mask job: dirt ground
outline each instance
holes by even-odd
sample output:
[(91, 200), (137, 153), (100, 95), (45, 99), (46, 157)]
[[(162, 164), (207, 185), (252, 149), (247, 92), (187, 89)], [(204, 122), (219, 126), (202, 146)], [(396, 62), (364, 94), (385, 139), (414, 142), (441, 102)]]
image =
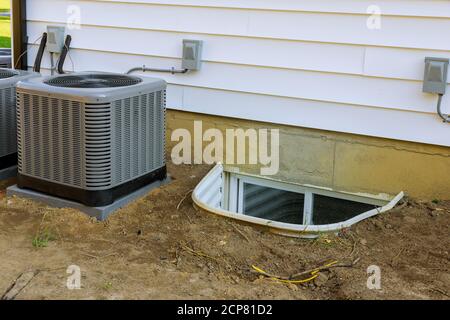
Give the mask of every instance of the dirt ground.
[[(408, 200), (392, 211), (365, 221), (338, 235), (324, 235), (314, 240), (286, 238), (215, 216), (194, 208), (190, 196), (186, 197), (177, 211), (177, 205), (210, 169), (206, 166), (170, 166), (169, 171), (173, 180), (170, 184), (154, 191), (111, 216), (107, 222), (98, 222), (72, 209), (55, 209), (23, 199), (5, 197), (5, 187), (15, 180), (0, 183), (0, 296), (9, 289), (16, 279), (24, 272), (32, 271), (36, 274), (15, 299), (450, 299), (450, 289), (450, 201), (423, 202)], [(348, 265), (322, 271), (315, 280), (302, 284), (282, 283), (255, 273), (250, 268), (254, 265), (274, 275), (287, 276), (324, 265), (332, 261)], [(76, 264), (81, 268), (81, 290), (67, 290), (67, 267)], [(372, 265), (379, 266), (381, 271), (381, 290), (368, 290), (367, 285), (367, 268)], [(352, 267), (347, 266), (359, 258), (358, 262)]]

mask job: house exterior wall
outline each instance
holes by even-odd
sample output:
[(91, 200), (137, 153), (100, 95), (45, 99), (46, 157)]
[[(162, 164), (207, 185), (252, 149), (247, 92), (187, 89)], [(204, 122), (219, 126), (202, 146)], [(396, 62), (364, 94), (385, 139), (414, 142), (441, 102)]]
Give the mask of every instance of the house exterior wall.
[[(424, 58), (428, 56), (450, 58), (450, 3), (446, 0), (387, 0), (374, 2), (370, 0), (247, 0), (243, 1), (233, 0), (27, 0), (29, 48), (29, 65), (33, 63), (38, 44), (32, 44), (46, 29), (46, 25), (63, 25), (70, 21), (76, 21), (76, 13), (80, 13), (80, 27), (68, 31), (73, 37), (71, 56), (74, 70), (91, 70), (125, 72), (133, 67), (144, 65), (157, 68), (181, 67), (181, 39), (198, 39), (204, 41), (202, 70), (182, 75), (156, 73), (150, 74), (168, 81), (168, 106), (172, 114), (189, 115), (191, 119), (215, 119), (214, 123), (264, 124), (280, 127), (285, 134), (280, 138), (286, 162), (280, 173), (283, 178), (341, 188), (377, 192), (396, 192), (406, 188), (413, 196), (450, 198), (449, 167), (450, 125), (443, 123), (436, 114), (436, 95), (422, 93)], [(366, 12), (374, 3), (381, 11), (381, 28), (373, 30), (366, 27), (370, 15)], [(443, 111), (450, 114), (450, 91), (443, 99)], [(300, 155), (286, 146), (303, 147)], [(169, 117), (169, 127), (182, 122)], [(46, 54), (43, 69), (49, 70), (49, 60)], [(71, 60), (67, 59), (66, 70), (72, 70)]]
[[(446, 146), (450, 146), (450, 125), (442, 123), (436, 115), (436, 96), (421, 92), (425, 56), (450, 57), (450, 43), (445, 35), (450, 34), (450, 1), (422, 0), (388, 0), (375, 2), (368, 0), (267, 0), (263, 1), (213, 0), (120, 0), (28, 0), (27, 5), (28, 33), (30, 44), (40, 36), (48, 24), (64, 24), (68, 21), (76, 21), (76, 13), (80, 13), (81, 28), (68, 31), (73, 37), (71, 56), (76, 70), (96, 70), (124, 72), (135, 66), (162, 67), (180, 66), (181, 40), (187, 38), (205, 40), (202, 71), (184, 75), (152, 74), (169, 82), (168, 106), (172, 109), (290, 125)], [(367, 29), (367, 9), (375, 3), (381, 10), (381, 30)], [(444, 111), (450, 112), (450, 93), (444, 97)], [(30, 47), (29, 64), (33, 62), (37, 49), (36, 45)], [(50, 68), (47, 56), (43, 66)], [(66, 69), (71, 70), (71, 63), (67, 61)]]

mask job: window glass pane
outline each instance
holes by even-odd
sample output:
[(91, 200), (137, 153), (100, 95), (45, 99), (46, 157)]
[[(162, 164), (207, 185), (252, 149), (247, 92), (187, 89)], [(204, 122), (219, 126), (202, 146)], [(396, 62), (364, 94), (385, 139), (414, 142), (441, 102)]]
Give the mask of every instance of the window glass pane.
[(250, 216), (262, 218), (275, 221), (296, 224), (303, 224), (304, 195), (299, 193), (290, 192), (256, 185), (252, 184), (244, 183), (243, 198), (243, 213)]
[(358, 215), (376, 208), (376, 206), (352, 201), (319, 195), (315, 195), (314, 198), (313, 225), (319, 225), (336, 223), (345, 221)]

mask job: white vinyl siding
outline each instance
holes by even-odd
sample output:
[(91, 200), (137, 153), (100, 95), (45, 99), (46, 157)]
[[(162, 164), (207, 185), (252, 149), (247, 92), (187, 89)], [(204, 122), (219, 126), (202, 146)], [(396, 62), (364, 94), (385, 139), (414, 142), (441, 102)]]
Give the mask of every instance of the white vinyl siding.
[[(169, 82), (168, 107), (174, 109), (351, 133), (450, 146), (450, 124), (444, 124), (436, 114), (436, 96), (422, 93), (422, 81), (425, 56), (450, 57), (450, 1), (412, 0), (367, 1), (363, 0), (244, 0), (178, 0), (92, 1), (34, 0), (27, 3), (28, 33), (30, 44), (42, 34), (48, 24), (65, 24), (68, 18), (67, 7), (73, 4), (81, 8), (81, 29), (68, 31), (73, 37), (71, 56), (76, 70), (94, 70), (124, 72), (135, 66), (162, 67), (180, 67), (181, 41), (186, 38), (204, 40), (203, 64), (201, 71), (184, 75), (147, 74), (165, 79)], [(365, 26), (369, 15), (365, 12), (370, 5), (378, 5), (383, 13), (381, 30), (370, 30)], [(450, 113), (450, 90), (443, 100), (444, 112)], [(30, 64), (34, 59), (37, 49), (36, 45), (30, 47)], [(47, 55), (44, 60), (44, 68), (50, 68)], [(71, 70), (71, 61), (67, 59), (65, 69)]]

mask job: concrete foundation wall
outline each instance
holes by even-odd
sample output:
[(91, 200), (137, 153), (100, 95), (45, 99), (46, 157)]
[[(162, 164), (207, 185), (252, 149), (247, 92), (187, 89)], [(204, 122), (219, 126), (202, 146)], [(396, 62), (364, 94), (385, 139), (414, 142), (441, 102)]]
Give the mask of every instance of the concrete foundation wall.
[[(169, 110), (167, 116), (168, 138), (168, 153), (177, 142), (171, 142), (171, 135), (174, 129), (183, 128), (193, 132), (194, 120), (202, 120), (203, 132), (209, 128), (217, 128), (225, 134), (226, 129), (241, 128), (245, 130), (250, 128), (255, 129), (263, 128), (280, 130), (280, 166), (279, 173), (272, 178), (291, 182), (332, 188), (335, 190), (376, 194), (384, 193), (395, 194), (404, 190), (410, 197), (429, 200), (437, 199), (444, 200), (450, 199), (450, 148), (445, 147), (371, 137), (281, 125), (193, 113)], [(239, 166), (240, 172), (259, 173), (259, 166)]]

